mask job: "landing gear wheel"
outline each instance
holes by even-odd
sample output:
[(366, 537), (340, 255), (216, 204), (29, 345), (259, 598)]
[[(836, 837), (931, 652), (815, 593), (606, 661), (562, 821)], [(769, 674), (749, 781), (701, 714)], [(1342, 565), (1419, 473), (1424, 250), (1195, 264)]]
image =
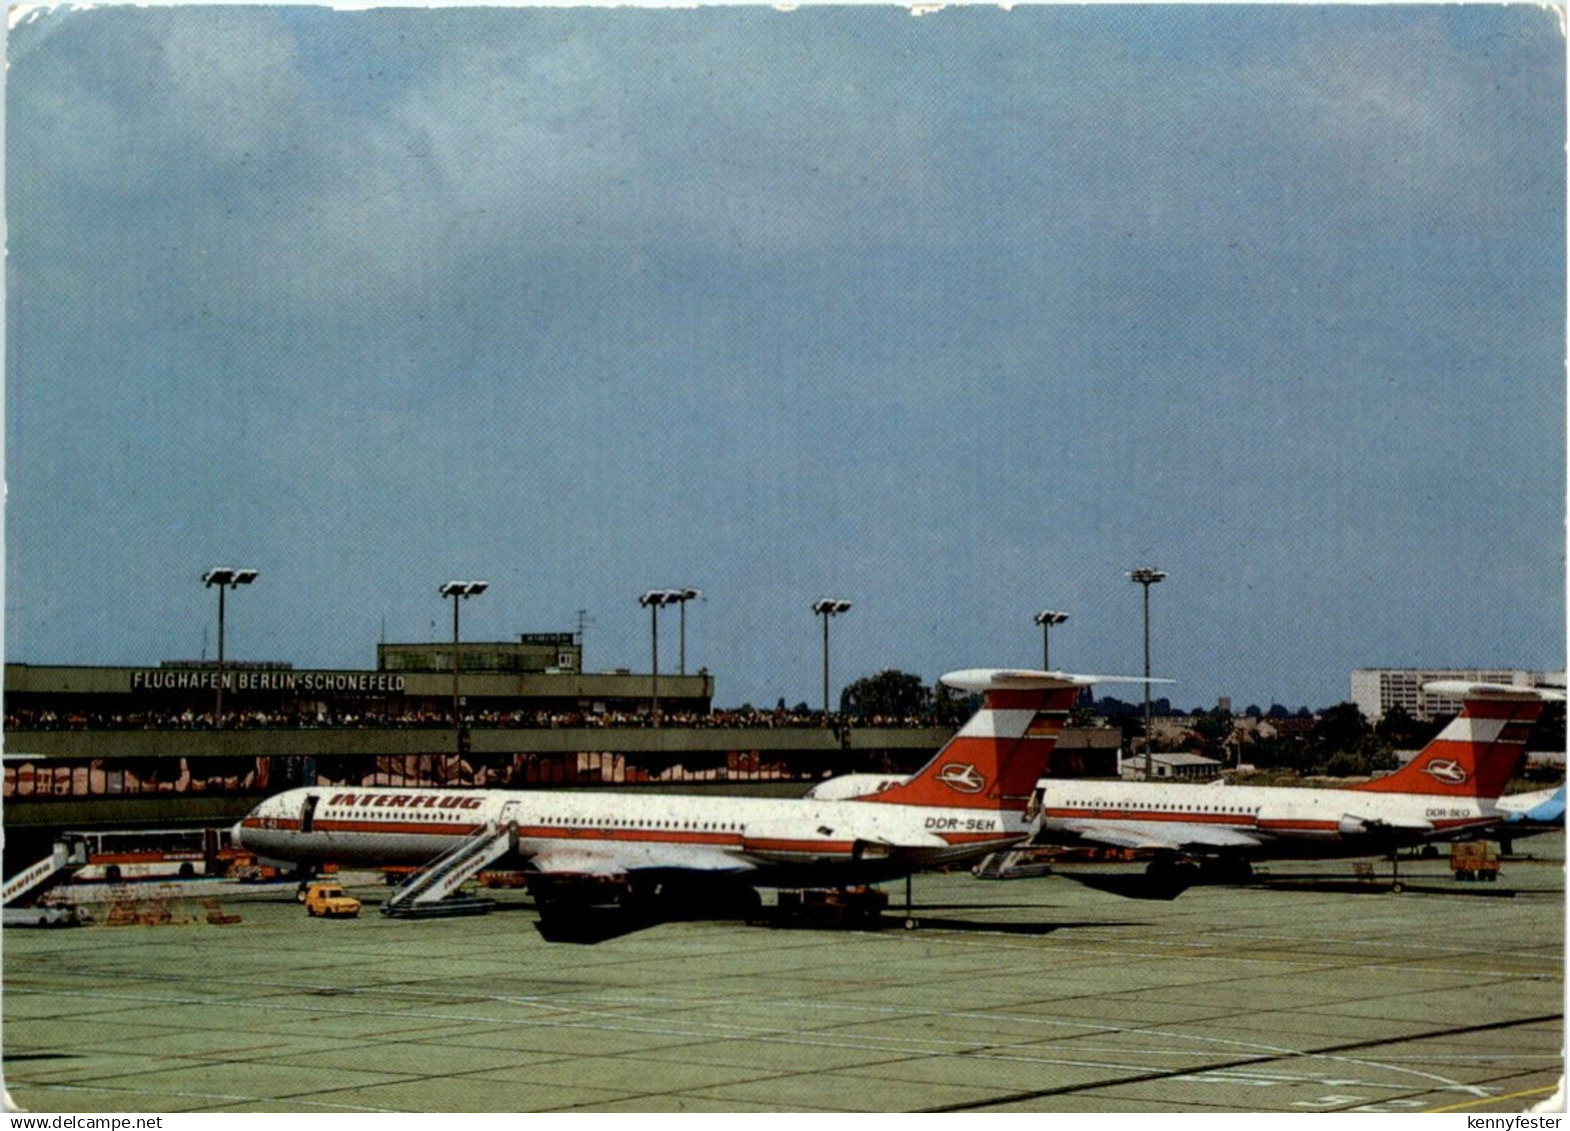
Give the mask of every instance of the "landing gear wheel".
[(1222, 884), (1246, 884), (1252, 879), (1253, 871), (1250, 861), (1236, 857), (1209, 858), (1199, 865), (1199, 877), (1202, 882)]
[(1152, 888), (1160, 898), (1175, 898), (1200, 878), (1200, 869), (1195, 864), (1180, 860), (1173, 855), (1163, 853), (1157, 855), (1146, 868), (1146, 875)]
[(1393, 894), (1401, 894), (1405, 889), (1401, 881), (1394, 881), (1392, 884), (1390, 889)]
[(919, 924), (917, 919), (913, 917), (909, 917), (904, 920), (903, 927), (907, 930), (915, 930)]

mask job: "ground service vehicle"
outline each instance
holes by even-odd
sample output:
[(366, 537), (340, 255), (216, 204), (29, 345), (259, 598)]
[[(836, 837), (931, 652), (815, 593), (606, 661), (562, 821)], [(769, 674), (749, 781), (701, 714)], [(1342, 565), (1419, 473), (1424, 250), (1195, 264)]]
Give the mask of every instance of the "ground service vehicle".
[(1459, 881), (1475, 881), (1492, 882), (1497, 881), (1499, 873), (1499, 860), (1497, 852), (1485, 841), (1464, 841), (1452, 843), (1450, 863), (1453, 878)]
[(316, 882), (309, 885), (306, 890), (304, 902), (309, 915), (327, 917), (357, 917), (361, 908), (360, 900), (348, 895), (341, 884), (336, 882)]

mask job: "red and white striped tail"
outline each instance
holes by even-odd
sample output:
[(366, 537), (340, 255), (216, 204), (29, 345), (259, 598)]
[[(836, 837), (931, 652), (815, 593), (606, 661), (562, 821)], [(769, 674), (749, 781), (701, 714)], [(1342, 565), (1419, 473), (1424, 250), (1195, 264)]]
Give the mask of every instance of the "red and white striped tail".
[(984, 694), (984, 705), (927, 764), (907, 781), (857, 799), (868, 802), (982, 809), (1011, 812), (1023, 811), (1049, 759), (1080, 689), (1096, 681), (1096, 677), (1029, 671), (978, 669), (947, 674), (941, 679), (951, 687)]
[(1462, 711), (1421, 751), (1402, 768), (1385, 777), (1353, 787), (1358, 790), (1472, 798), (1498, 798), (1524, 755), (1526, 741), (1548, 698), (1563, 698), (1562, 693), (1544, 689), (1446, 681), (1426, 684), (1425, 691), (1462, 695)]

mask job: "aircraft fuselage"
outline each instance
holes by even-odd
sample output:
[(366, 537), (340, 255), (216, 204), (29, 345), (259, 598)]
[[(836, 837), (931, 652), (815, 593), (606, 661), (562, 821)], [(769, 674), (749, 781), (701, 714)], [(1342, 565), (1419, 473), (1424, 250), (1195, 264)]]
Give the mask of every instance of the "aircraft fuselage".
[(863, 882), (971, 860), (1020, 842), (1032, 832), (1020, 813), (893, 804), (592, 791), (459, 790), (381, 787), (307, 787), (269, 798), (241, 822), (238, 832), (244, 846), (269, 859), (306, 863), (423, 865), (485, 828), (516, 828), (518, 860), (525, 865), (539, 857), (580, 862), (585, 873), (664, 868), (738, 874), (749, 883), (764, 886), (801, 882), (803, 876), (831, 877), (830, 882)]
[(1042, 794), (1042, 837), (1053, 841), (1074, 840), (1077, 826), (1092, 821), (1098, 829), (1126, 829), (1133, 837), (1145, 832), (1157, 838), (1186, 825), (1218, 830), (1218, 840), (1229, 830), (1259, 841), (1259, 846), (1213, 846), (1213, 850), (1255, 857), (1291, 855), (1354, 855), (1432, 840), (1454, 839), (1497, 822), (1502, 817), (1494, 799), (1310, 788), (1188, 785), (1156, 783), (1084, 781), (1044, 783)]

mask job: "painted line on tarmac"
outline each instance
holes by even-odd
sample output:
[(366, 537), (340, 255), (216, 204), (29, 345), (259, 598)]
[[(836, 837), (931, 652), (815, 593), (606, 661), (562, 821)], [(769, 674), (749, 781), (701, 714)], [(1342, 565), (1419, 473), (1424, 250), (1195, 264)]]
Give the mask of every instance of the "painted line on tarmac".
[[(299, 1103), (332, 1110), (374, 1113), (395, 1113), (398, 1109), (377, 1108), (312, 1100), (293, 1094), (286, 1096), (229, 1095), (164, 1089), (146, 1090), (75, 1084), (47, 1083), (29, 1083), (21, 1081), (22, 1087), (72, 1092), (86, 1092), (119, 1096), (172, 1096), (184, 1099), (210, 1100), (226, 1104), (239, 1103)], [(198, 1110), (181, 1114), (201, 1114)]]
[[(426, 1011), (341, 1008), (303, 1003), (223, 1002), (226, 1007), (285, 1013), (313, 1013), (347, 1017), (368, 1016), (448, 1022), (452, 1024), (506, 1025), (521, 1028), (604, 1031), (678, 1036), (703, 1041), (740, 1038), (823, 1047), (863, 1049), (874, 1043), (888, 1044), (890, 1052), (913, 1052), (929, 1056), (955, 1055), (948, 1049), (908, 1045), (912, 1038), (863, 1035), (835, 1040), (810, 1035), (810, 1030), (703, 1022), (683, 1027), (630, 1014), (577, 1010), (585, 1020), (609, 1018), (634, 1024), (587, 1024), (583, 1019), (561, 1020), (535, 1017), (516, 1019), (477, 1014), (442, 1013)], [(177, 1005), (204, 1006), (219, 1004), (208, 1000), (89, 991), (58, 991), (60, 996), (161, 1006)], [(926, 1042), (969, 1048), (979, 1043), (974, 1040), (952, 1040), (928, 1037)], [(1093, 1067), (1124, 1068), (1128, 1065), (1097, 1065)], [(1138, 1066), (1140, 1070), (1154, 1070), (1156, 1066)]]
[(1551, 1093), (1559, 1089), (1559, 1084), (1551, 1085), (1488, 1098), (1469, 1101), (1457, 1104), (1425, 1109), (1425, 1113), (1440, 1113), (1461, 1110), (1472, 1107), (1480, 1106), (1485, 1103), (1503, 1102), (1509, 1100)]
[[(366, 1015), (463, 1023), (468, 1022), (596, 1031), (633, 1032), (677, 1036), (702, 1041), (743, 1038), (747, 1040), (822, 1048), (874, 1048), (907, 1057), (953, 1058), (967, 1056), (1037, 1065), (1139, 1073), (1133, 1077), (1050, 1090), (1041, 1094), (1059, 1094), (1091, 1087), (1115, 1086), (1155, 1079), (1189, 1078), (1262, 1065), (1274, 1059), (1319, 1058), (1424, 1078), (1447, 1088), (1483, 1095), (1485, 1090), (1412, 1068), (1333, 1055), (1337, 1052), (1446, 1034), (1387, 1037), (1324, 1050), (1295, 1050), (1253, 1042), (1136, 1027), (1098, 1026), (1101, 1031), (1138, 1031), (1146, 1035), (1237, 1046), (1242, 1054), (1238, 1059), (1206, 1067), (1172, 1068), (1077, 1058), (965, 1052), (978, 1042), (926, 1037), (919, 1044), (907, 1038), (861, 1035), (853, 1040), (839, 1040), (790, 1028), (754, 1026), (726, 1023), (651, 1024), (644, 1015), (586, 1009), (562, 1011), (562, 1003), (502, 998), (501, 1002), (565, 1013), (561, 1021), (536, 1018), (516, 1020), (425, 1011), (349, 1009), (311, 1003), (247, 1003), (249, 1007), (278, 1012), (305, 1012), (347, 1016)], [(209, 1005), (210, 1001), (78, 990), (64, 996), (165, 1005), (175, 1003)], [(1036, 1096), (1036, 1092), (959, 1106), (956, 1110), (977, 1109)], [(1508, 1022), (1446, 1031), (1448, 1035), (1526, 1023)], [(917, 1011), (928, 1016), (955, 1016), (938, 1010)], [(999, 1019), (1009, 1015), (968, 1014), (972, 1017)], [(874, 1006), (873, 1011), (912, 1013)], [(839, 1003), (841, 1008), (856, 1009), (855, 1003)], [(612, 1019), (622, 1024), (590, 1024)], [(582, 1019), (566, 1020), (575, 1011)]]
[(1386, 1057), (1390, 1061), (1410, 1060), (1433, 1061), (1454, 1060), (1477, 1065), (1488, 1066), (1497, 1064), (1509, 1067), (1511, 1061), (1537, 1059), (1558, 1063), (1565, 1059), (1563, 1055), (1558, 1053), (1523, 1053), (1510, 1053), (1508, 1057), (1489, 1054), (1467, 1054), (1463, 1053), (1447, 1054), (1396, 1056)]
[[(1254, 1052), (1242, 1064), (1288, 1058), (1320, 1059), (1407, 1076), (1415, 1076), (1438, 1085), (1443, 1090), (1482, 1091), (1448, 1077), (1404, 1065), (1336, 1055), (1326, 1051), (1308, 1051), (1254, 1041), (1200, 1035), (1135, 1026), (1096, 1026), (1101, 1032), (1125, 1032), (1209, 1044), (1223, 1044)], [(1159, 1071), (1141, 1066), (980, 1051), (952, 1053), (934, 1050), (924, 1054), (931, 1056), (959, 1056), (990, 1060), (1140, 1071)], [(1053, 1025), (1049, 1019), (1017, 1018), (1013, 1015), (965, 1013), (936, 1010), (901, 1010), (894, 1007), (872, 1007), (901, 1015), (990, 1020), (1036, 1020)], [(1122, 1053), (1161, 1056), (1206, 1056), (1203, 1050), (1097, 1047), (1086, 1049), (1077, 1042), (1072, 1046), (1076, 1052)], [(733, 1022), (709, 1026), (719, 1031), (733, 1030), (749, 1036), (756, 1034), (803, 1033), (799, 1030), (745, 1026)], [(855, 1009), (856, 1003), (780, 1002), (776, 1005)], [(625, 1021), (643, 1020), (634, 1015), (584, 1009), (587, 1016), (612, 1017)], [(926, 1040), (968, 1047), (977, 1042), (930, 1038)], [(1370, 1084), (1366, 1086), (1405, 1090), (1410, 1084)], [(1002, 1049), (1020, 1049), (1021, 1042), (1016, 1041), (990, 1046)], [(865, 1037), (866, 1041), (900, 1041), (902, 1038)], [(1197, 1074), (1209, 1071), (1203, 1067), (1191, 1070)], [(1382, 1039), (1374, 1044), (1391, 1043)]]
[[(636, 995), (630, 1001), (618, 995), (588, 997), (494, 996), (463, 995), (466, 999), (522, 1006), (555, 1015), (557, 1019), (507, 1019), (507, 1025), (576, 1028), (680, 1036), (698, 1039), (765, 1038), (821, 1047), (864, 1048), (870, 1044), (895, 1052), (932, 1056), (985, 1055), (993, 1059), (1141, 1071), (1162, 1071), (1157, 1066), (995, 1053), (954, 1052), (973, 1049), (979, 1041), (926, 1037), (924, 1046), (910, 1046), (906, 1038), (863, 1035), (851, 1043), (829, 1039), (829, 1034), (807, 1037), (811, 1031), (792, 1027), (747, 1025), (739, 1022), (710, 1023), (689, 1019), (683, 1027), (673, 1027), (669, 1020), (655, 1024), (647, 1016), (627, 1011), (595, 1008), (602, 1004), (665, 1006), (682, 1003), (682, 999)], [(848, 1002), (827, 1002), (799, 999), (773, 999), (767, 1003), (770, 1010), (797, 1009), (905, 1017), (920, 1016), (1019, 1024), (1113, 1034), (1133, 1032), (1185, 1042), (1234, 1047), (1251, 1061), (1325, 1055), (1263, 1042), (1154, 1029), (1141, 1025), (1068, 1022), (1028, 1015), (927, 1009)], [(415, 1017), (463, 1022), (492, 1019), (445, 1013), (346, 1009), (315, 1005), (227, 1001), (223, 1004), (288, 1012), (294, 1009), (345, 1015)], [(82, 991), (61, 991), (69, 995), (166, 1004), (220, 1004), (209, 999), (187, 999)], [(1357, 1065), (1428, 1078), (1447, 1087), (1460, 1086), (1454, 1080), (1401, 1066), (1345, 1057), (1325, 1057)], [(1097, 1052), (1171, 1056), (1204, 1056), (1202, 1050), (1134, 1048), (1120, 1049), (1096, 1047)], [(996, 1049), (1020, 1049), (1021, 1041), (993, 1043)], [(398, 990), (398, 994), (411, 997), (428, 996), (425, 991)]]
[[(594, 1006), (613, 1003), (648, 1006), (691, 1003), (680, 999), (642, 995), (580, 998), (569, 997), (457, 995), (467, 1000), (486, 1000), (549, 1012), (560, 1019), (504, 1019), (506, 1024), (646, 1033), (709, 1040), (742, 1037), (818, 1047), (867, 1048), (870, 1044), (893, 1053), (937, 1057), (980, 1054), (990, 1059), (1114, 1070), (1172, 1074), (1172, 1069), (1093, 1060), (972, 1052), (978, 1041), (927, 1037), (922, 1044), (912, 1045), (907, 1038), (863, 1035), (849, 1042), (791, 1027), (688, 1021), (685, 1025), (653, 1024), (648, 1017), (623, 1010), (609, 1011)], [(1332, 1050), (1307, 1051), (1249, 1041), (1148, 1028), (1140, 1025), (1118, 1025), (1065, 1022), (1028, 1015), (922, 1009), (864, 1003), (771, 999), (770, 1009), (796, 1008), (891, 1016), (927, 1016), (1033, 1025), (1107, 1033), (1134, 1032), (1181, 1041), (1236, 1047), (1243, 1055), (1240, 1065), (1284, 1057), (1315, 1057), (1428, 1079), (1448, 1088), (1468, 1088), (1448, 1078), (1399, 1065), (1331, 1055)], [(417, 1011), (348, 1009), (299, 1003), (226, 1002), (231, 1005), (272, 1010), (432, 1019), (460, 1024), (473, 1021), (494, 1023), (499, 1019)], [(162, 1004), (220, 1004), (213, 1000), (66, 990), (65, 995)], [(1193, 1056), (1201, 1053), (1179, 1049), (1101, 1049), (1094, 1051), (1165, 1056)], [(405, 997), (454, 996), (450, 993), (404, 989), (395, 992)], [(1390, 1037), (1364, 1043), (1380, 1045), (1413, 1038)], [(991, 1047), (1020, 1049), (1018, 1041)], [(345, 996), (354, 996), (366, 991), (352, 989)], [(617, 1024), (589, 1024), (614, 1020)]]
[[(1236, 938), (1285, 942), (1304, 945), (1334, 943), (1347, 946), (1386, 947), (1392, 949), (1432, 949), (1467, 954), (1486, 953), (1493, 957), (1516, 957), (1544, 964), (1545, 972), (1505, 971), (1460, 972), (1474, 976), (1478, 973), (1514, 977), (1563, 977), (1563, 960), (1558, 954), (1527, 954), (1522, 952), (1493, 950), (1482, 943), (1475, 947), (1446, 946), (1441, 944), (1408, 944), (1377, 940), (1349, 940), (1301, 939), (1290, 936), (1251, 934), (1238, 934)], [(1225, 960), (1275, 966), (1292, 965), (1330, 969), (1343, 969), (1347, 966), (1331, 957), (1293, 957), (1288, 955), (1238, 956), (1227, 954)], [(1096, 956), (1111, 955), (1135, 956), (1148, 953), (1147, 946), (1161, 946), (1189, 950), (1220, 951), (1226, 944), (1183, 941), (1141, 940), (1139, 947), (1120, 950), (1097, 949)], [(960, 938), (937, 938), (929, 936), (922, 940), (939, 945), (970, 947), (984, 946), (990, 950), (1019, 950), (1037, 952), (1040, 948), (1026, 945), (976, 941)], [(1075, 935), (1075, 941), (1118, 943), (1128, 945), (1127, 935), (1096, 936), (1081, 933)], [(1376, 971), (1407, 969), (1388, 965), (1356, 966)], [(928, 927), (925, 931), (941, 931), (942, 927)], [(1419, 972), (1428, 967), (1411, 967)], [(1355, 956), (1344, 956), (1355, 961)]]
[[(988, 1100), (936, 1107), (925, 1110), (936, 1113), (981, 1110), (985, 1108), (1107, 1087), (1117, 1087), (1194, 1075), (1198, 1072), (1217, 1072), (1254, 1066), (1259, 1063), (1257, 1058), (1250, 1057), (1221, 1063), (1200, 1070), (1169, 1070), (1116, 1081), (1105, 1081), (1063, 1086), (1007, 1095)], [(1292, 1056), (1316, 1057), (1360, 1063), (1352, 1058), (1341, 1058), (1333, 1054), (1381, 1045), (1493, 1030), (1562, 1019), (1562, 1015), (1557, 1014), (1518, 1020), (1449, 1028), (1441, 1031), (1359, 1041), (1323, 1049), (1288, 1054)], [(1479, 1087), (1452, 1082), (1450, 1087), (1477, 1095), (1485, 1090)], [(1484, 1096), (1481, 1102), (1491, 1102), (1495, 1097)]]
[(1503, 950), (1492, 949), (1484, 939), (1474, 946), (1417, 942), (1399, 942), (1388, 939), (1364, 939), (1309, 937), (1248, 932), (1224, 931), (1224, 937), (1228, 939), (1248, 939), (1285, 942), (1295, 945), (1332, 945), (1370, 947), (1406, 950), (1428, 950), (1461, 953), (1474, 953), (1485, 952), (1498, 956), (1544, 961), (1550, 956), (1535, 951)]
[[(509, 1025), (680, 1036), (702, 1041), (742, 1039), (823, 1048), (877, 1049), (905, 1057), (944, 1058), (973, 1057), (1013, 1063), (1139, 1073), (1138, 1079), (1200, 1076), (1286, 1058), (1320, 1058), (1424, 1078), (1448, 1089), (1467, 1089), (1471, 1087), (1438, 1075), (1400, 1066), (1299, 1050), (1257, 1042), (1203, 1036), (1132, 1026), (1099, 1026), (1100, 1031), (1131, 1032), (1186, 1041), (1236, 1046), (1243, 1056), (1225, 1065), (1178, 1068), (1062, 1056), (1050, 1057), (991, 1052), (972, 1052), (978, 1041), (928, 1037), (916, 1044), (909, 1038), (863, 1034), (852, 1040), (838, 1040), (787, 1027), (746, 1025), (733, 1022), (689, 1022), (683, 1026), (653, 1025), (645, 1015), (588, 1008), (565, 1008), (558, 1002), (542, 1003), (526, 999), (497, 998), (502, 1003), (549, 1008), (564, 1021), (494, 1019), (415, 1011), (345, 1009), (301, 1003), (255, 1003), (249, 1007), (284, 1012), (299, 1010), (343, 1016), (369, 1015), (454, 1021), (501, 1021)], [(873, 1007), (881, 1012), (951, 1018), (959, 1016), (997, 1021), (1009, 1015), (951, 1013), (939, 1010), (902, 1011)], [(168, 1003), (170, 998), (78, 991), (73, 996)], [(1174, 1050), (1160, 1051), (1155, 1055), (1197, 1055)], [(1367, 1085), (1400, 1089), (1400, 1084)], [(842, 1003), (841, 1008), (856, 1009), (855, 1003)], [(1110, 1049), (1111, 1053), (1149, 1051)], [(1102, 1081), (1110, 1085), (1135, 1081)], [(1018, 1043), (994, 1047), (1019, 1048)], [(574, 1014), (582, 1019), (565, 1020)]]

